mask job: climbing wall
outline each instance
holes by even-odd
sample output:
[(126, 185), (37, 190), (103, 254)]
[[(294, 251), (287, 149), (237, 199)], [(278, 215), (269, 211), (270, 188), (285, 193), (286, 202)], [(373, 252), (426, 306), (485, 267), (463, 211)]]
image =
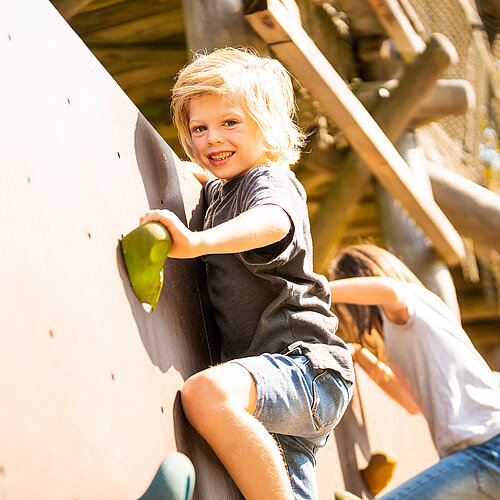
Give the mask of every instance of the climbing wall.
[[(204, 274), (199, 260), (166, 260), (164, 289), (155, 312), (147, 314), (133, 295), (122, 261), (119, 239), (138, 225), (140, 215), (150, 208), (169, 207), (194, 230), (201, 227), (203, 209), (199, 185), (185, 170), (175, 155), (47, 0), (7, 0), (0, 2), (0, 278), (0, 500), (122, 500), (138, 498), (148, 486), (160, 462), (169, 453), (179, 449), (191, 458), (198, 473), (194, 500), (236, 500), (242, 498), (214, 454), (185, 421), (177, 393), (187, 377), (217, 361), (217, 337), (205, 293)], [(375, 448), (394, 451), (400, 461), (394, 480), (400, 482), (436, 459), (421, 417), (407, 417), (361, 374), (360, 393), (328, 446), (319, 453), (318, 476), (322, 500), (333, 499), (333, 487), (347, 487), (367, 497), (358, 472)]]
[(0, 2), (0, 185), (1, 255), (0, 346), (0, 500), (135, 499), (146, 489), (163, 457), (176, 449), (190, 455), (199, 474), (195, 499), (239, 499), (239, 493), (205, 443), (185, 422), (179, 404), (178, 391), (187, 377), (217, 360), (211, 353), (217, 352), (204, 293), (203, 274), (198, 261), (168, 260), (165, 268), (166, 282), (156, 311), (148, 315), (133, 295), (124, 267), (118, 239), (138, 225), (140, 215), (150, 208), (167, 207), (196, 229), (201, 223), (200, 185), (185, 173), (178, 159), (48, 1), (9, 0)]

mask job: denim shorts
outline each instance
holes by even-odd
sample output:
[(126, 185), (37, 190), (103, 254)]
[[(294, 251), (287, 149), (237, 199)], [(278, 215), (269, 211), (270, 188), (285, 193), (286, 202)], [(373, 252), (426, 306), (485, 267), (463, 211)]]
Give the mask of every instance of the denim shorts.
[(500, 434), (482, 444), (469, 447), (451, 454), (381, 497), (380, 500), (472, 500), (476, 499), (487, 500), (500, 500)]
[(352, 385), (333, 370), (315, 369), (308, 357), (277, 354), (263, 354), (259, 356), (230, 361), (239, 364), (248, 370), (256, 383), (257, 395), (257, 404), (253, 414), (274, 437), (283, 455), (296, 500), (318, 500), (318, 494), (314, 469), (316, 463), (315, 454), (318, 448), (325, 445), (331, 432), (343, 415), (352, 396)]

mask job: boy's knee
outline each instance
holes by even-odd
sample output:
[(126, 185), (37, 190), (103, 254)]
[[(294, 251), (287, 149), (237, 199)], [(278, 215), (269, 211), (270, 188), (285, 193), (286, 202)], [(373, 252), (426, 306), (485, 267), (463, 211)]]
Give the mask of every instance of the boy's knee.
[(185, 382), (181, 390), (181, 399), (183, 408), (187, 418), (194, 424), (193, 420), (201, 419), (205, 419), (213, 414), (220, 406), (226, 398), (224, 390), (218, 382), (217, 378), (213, 377), (209, 369), (189, 377)]
[(247, 370), (238, 364), (226, 363), (202, 371), (188, 378), (181, 390), (181, 400), (186, 417), (195, 427), (200, 423), (206, 425), (222, 416), (225, 412), (246, 411), (252, 413), (256, 403), (256, 389), (253, 379)]

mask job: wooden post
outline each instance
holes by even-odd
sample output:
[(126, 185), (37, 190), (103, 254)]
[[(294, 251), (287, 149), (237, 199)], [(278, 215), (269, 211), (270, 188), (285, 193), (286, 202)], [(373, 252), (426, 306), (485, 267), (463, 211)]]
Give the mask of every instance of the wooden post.
[(415, 31), (397, 0), (368, 0), (375, 12), (379, 20), (386, 30), (390, 38), (392, 38), (402, 57), (407, 61), (412, 60), (416, 55), (424, 50), (425, 44), (421, 37)]
[(183, 0), (183, 6), (189, 59), (193, 53), (199, 50), (210, 52), (217, 48), (222, 48), (228, 46), (238, 46), (253, 47), (262, 55), (267, 55), (269, 51), (266, 44), (253, 31), (243, 16), (243, 0)]
[[(427, 95), (425, 95), (419, 103), (410, 124), (412, 128), (434, 121), (446, 116), (453, 115), (462, 115), (475, 106), (475, 95), (474, 90), (469, 81), (461, 79), (438, 79)], [(399, 80), (394, 79), (383, 82), (379, 81), (362, 82), (353, 89), (355, 94), (367, 109), (371, 110), (375, 104), (385, 95), (389, 95), (399, 84)]]
[[(392, 142), (396, 142), (400, 135), (411, 121), (419, 104), (431, 89), (442, 73), (455, 58), (456, 52), (443, 37), (433, 36), (426, 49), (407, 69), (397, 86), (387, 98), (379, 99), (372, 110), (372, 115)], [(311, 226), (314, 240), (315, 268), (320, 272), (325, 270), (340, 241), (343, 232), (349, 221), (370, 177), (370, 173), (355, 152), (351, 150), (347, 154), (342, 165), (337, 173), (337, 177), (311, 221)]]
[[(441, 297), (448, 305), (458, 319), (461, 318), (455, 289), (452, 278), (448, 269), (429, 241), (401, 206), (383, 187), (379, 185), (377, 195), (381, 228), (385, 246), (404, 262), (421, 280), (426, 287)], [(426, 161), (423, 152), (418, 146), (413, 132), (407, 131), (398, 143), (398, 149), (412, 170), (418, 187), (430, 200), (433, 198), (431, 185), (427, 173), (423, 167)]]
[(477, 246), (487, 249), (495, 250), (500, 252), (500, 196), (495, 193), (436, 163), (427, 161), (427, 169), (430, 179), (435, 200), (460, 233), (470, 237)]

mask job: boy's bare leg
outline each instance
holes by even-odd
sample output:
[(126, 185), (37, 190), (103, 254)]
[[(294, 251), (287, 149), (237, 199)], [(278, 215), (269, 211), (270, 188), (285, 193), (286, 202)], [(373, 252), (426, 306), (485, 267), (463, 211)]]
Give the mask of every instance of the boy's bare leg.
[(182, 404), (186, 416), (195, 429), (204, 437), (224, 465), (247, 500), (293, 500), (294, 496), (282, 456), (274, 440), (259, 421), (251, 415), (256, 405), (256, 389), (254, 380), (246, 369), (236, 363), (226, 363), (203, 371), (189, 378), (181, 391)]

